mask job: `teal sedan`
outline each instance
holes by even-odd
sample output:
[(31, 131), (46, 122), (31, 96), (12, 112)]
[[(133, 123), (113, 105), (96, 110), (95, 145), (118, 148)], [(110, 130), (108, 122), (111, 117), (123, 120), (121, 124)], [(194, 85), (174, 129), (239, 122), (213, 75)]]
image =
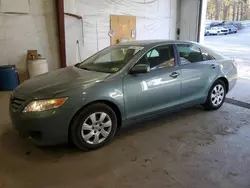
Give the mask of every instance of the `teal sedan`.
[(96, 149), (105, 145), (113, 139), (117, 130), (127, 123), (150, 116), (164, 113), (189, 106), (199, 104), (203, 105), (206, 110), (215, 110), (221, 107), (225, 99), (226, 94), (235, 86), (237, 77), (237, 69), (235, 61), (211, 50), (197, 43), (180, 41), (135, 41), (111, 46), (103, 49), (81, 63), (38, 76), (23, 83), (12, 94), (10, 100), (10, 114), (14, 127), (20, 134), (28, 137), (39, 145), (51, 145), (63, 143), (70, 141), (79, 148), (85, 150)]

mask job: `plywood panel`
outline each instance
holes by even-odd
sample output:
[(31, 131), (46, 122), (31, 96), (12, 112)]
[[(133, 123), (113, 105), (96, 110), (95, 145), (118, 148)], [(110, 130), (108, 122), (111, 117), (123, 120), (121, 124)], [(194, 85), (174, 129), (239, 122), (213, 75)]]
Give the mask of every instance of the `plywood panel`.
[(111, 31), (112, 29), (115, 33), (116, 34), (112, 37), (111, 38), (111, 44), (117, 44), (122, 39), (127, 39), (131, 41), (132, 40), (137, 40), (135, 39), (137, 38), (132, 36), (132, 31), (134, 30), (135, 32), (136, 28), (136, 17), (134, 16), (125, 16), (115, 15), (111, 15), (110, 19), (111, 21)]

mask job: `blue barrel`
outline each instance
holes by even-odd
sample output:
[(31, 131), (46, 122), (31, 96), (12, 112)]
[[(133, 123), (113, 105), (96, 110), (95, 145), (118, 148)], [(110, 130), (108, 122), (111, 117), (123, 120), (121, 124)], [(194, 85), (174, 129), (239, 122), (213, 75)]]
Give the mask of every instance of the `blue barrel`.
[(5, 66), (0, 66), (0, 91), (11, 91), (15, 89), (19, 84), (18, 72), (17, 74), (16, 70), (15, 65), (3, 65)]

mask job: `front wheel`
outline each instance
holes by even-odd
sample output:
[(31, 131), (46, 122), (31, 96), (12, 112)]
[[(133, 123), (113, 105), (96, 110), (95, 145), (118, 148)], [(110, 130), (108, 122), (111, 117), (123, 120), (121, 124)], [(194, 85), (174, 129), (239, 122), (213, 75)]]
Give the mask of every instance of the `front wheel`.
[(116, 132), (117, 126), (117, 118), (115, 112), (110, 107), (105, 104), (101, 103), (96, 103), (88, 106), (78, 113), (75, 118), (74, 118), (70, 128), (70, 137), (75, 146), (76, 146), (80, 149), (85, 150), (90, 150), (97, 149), (103, 146), (112, 140)]
[(219, 80), (217, 80), (212, 86), (209, 91), (206, 102), (207, 103), (203, 104), (205, 110), (216, 110), (220, 108), (224, 102), (226, 94), (225, 83), (223, 81)]

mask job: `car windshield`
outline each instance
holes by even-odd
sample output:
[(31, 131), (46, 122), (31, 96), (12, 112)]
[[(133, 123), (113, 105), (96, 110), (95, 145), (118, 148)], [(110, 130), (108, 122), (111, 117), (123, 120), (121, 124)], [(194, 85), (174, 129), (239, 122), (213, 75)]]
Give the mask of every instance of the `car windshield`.
[(86, 60), (81, 63), (76, 65), (79, 68), (85, 69), (87, 70), (100, 72), (113, 73), (117, 72), (136, 54), (145, 47), (141, 46), (121, 45), (117, 45), (115, 46), (111, 46), (95, 54)]

